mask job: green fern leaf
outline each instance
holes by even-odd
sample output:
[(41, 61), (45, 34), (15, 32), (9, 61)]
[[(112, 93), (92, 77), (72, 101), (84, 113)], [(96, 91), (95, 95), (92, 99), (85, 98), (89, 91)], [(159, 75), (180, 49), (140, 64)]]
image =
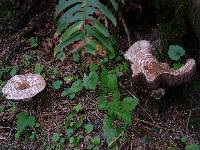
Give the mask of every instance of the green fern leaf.
[(113, 7), (114, 7), (115, 11), (119, 10), (118, 9), (118, 2), (117, 4), (116, 0), (110, 0)]
[(56, 10), (54, 16), (54, 18), (58, 17), (59, 14), (65, 9), (66, 9), (66, 6), (69, 7), (74, 4), (80, 2), (82, 2), (82, 0), (75, 0), (77, 1), (73, 0), (59, 0), (58, 6), (57, 4), (56, 6)]
[(74, 33), (75, 33), (80, 30), (80, 27), (82, 23), (82, 21), (80, 21), (76, 23), (69, 27), (62, 35), (60, 39), (60, 42), (62, 42), (68, 39), (69, 39), (70, 36)]

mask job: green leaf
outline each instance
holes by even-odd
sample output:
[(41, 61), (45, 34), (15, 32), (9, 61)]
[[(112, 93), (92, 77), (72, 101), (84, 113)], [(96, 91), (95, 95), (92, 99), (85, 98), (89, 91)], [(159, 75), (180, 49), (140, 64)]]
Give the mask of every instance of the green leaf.
[(85, 124), (85, 129), (86, 133), (91, 133), (92, 132), (94, 127), (93, 126), (92, 124), (87, 124), (86, 126)]
[(81, 0), (75, 0), (77, 1), (71, 0), (59, 0), (58, 6), (57, 4), (56, 6), (56, 10), (54, 14), (54, 18), (56, 18), (65, 8), (70, 6), (76, 3), (81, 2), (83, 1)]
[(51, 138), (52, 140), (52, 142), (58, 142), (60, 138), (60, 135), (58, 133), (54, 133)]
[(86, 89), (95, 90), (98, 82), (98, 74), (95, 72), (91, 72), (90, 71), (89, 76), (84, 77), (83, 80), (83, 84)]
[(112, 5), (113, 5), (113, 6), (116, 12), (118, 9), (118, 5), (116, 1), (117, 0), (110, 0)]
[(100, 145), (101, 141), (100, 142), (100, 137), (98, 136), (96, 136), (91, 139), (91, 143), (97, 146), (98, 145)]
[(104, 135), (109, 146), (111, 146), (115, 143), (112, 142), (115, 141), (119, 135), (124, 131), (122, 130), (124, 129), (115, 127), (112, 125), (113, 121), (110, 117), (106, 115), (104, 118), (103, 123), (103, 129)]
[(93, 63), (92, 65), (91, 63), (89, 67), (91, 72), (94, 72), (98, 70), (99, 66), (97, 64)]
[(17, 133), (15, 135), (16, 139), (18, 139), (23, 131), (28, 127), (34, 128), (34, 127), (36, 123), (36, 118), (33, 116), (31, 116), (24, 112), (20, 112), (17, 116), (17, 123), (16, 121), (17, 127), (16, 126), (17, 130)]
[(80, 54), (78, 53), (74, 53), (73, 56), (73, 61), (78, 62), (80, 61)]
[(188, 139), (186, 136), (182, 136), (181, 138), (181, 142), (184, 143), (185, 143), (189, 140)]
[(74, 106), (74, 110), (77, 112), (79, 112), (83, 109), (81, 104), (79, 103), (78, 105)]
[(174, 69), (178, 69), (182, 67), (184, 65), (179, 62), (176, 63), (173, 63), (173, 67)]
[(82, 23), (82, 21), (78, 21), (80, 22), (75, 23), (66, 30), (62, 35), (60, 39), (60, 42), (62, 42), (68, 39), (69, 39), (70, 36), (74, 33), (75, 33), (80, 30), (80, 26)]
[(171, 59), (177, 61), (181, 58), (180, 57), (185, 55), (185, 50), (181, 47), (177, 45), (170, 45), (169, 48), (168, 54), (170, 58)]
[(93, 18), (94, 24), (93, 26), (102, 34), (106, 37), (110, 37), (110, 34), (108, 30), (100, 21), (95, 18)]
[(116, 75), (112, 74), (108, 74), (107, 79), (107, 87), (112, 90), (117, 88), (117, 79)]
[(17, 72), (17, 69), (16, 68), (12, 68), (10, 72), (11, 77), (15, 76)]
[(30, 37), (32, 38), (28, 39), (29, 45), (30, 43), (31, 48), (34, 48), (38, 46), (38, 42), (37, 37)]
[(70, 88), (66, 89), (68, 91), (64, 92), (68, 94), (66, 95), (69, 95), (70, 99), (71, 99), (75, 98), (76, 94), (77, 93), (83, 89), (83, 85), (82, 80), (79, 79), (75, 81)]
[(130, 111), (134, 110), (138, 103), (139, 102), (138, 98), (127, 97), (123, 99), (123, 109), (129, 111)]
[(55, 89), (56, 90), (61, 88), (61, 86), (63, 83), (64, 82), (60, 80), (56, 80), (58, 81), (53, 82), (53, 87), (52, 85), (53, 89)]
[(42, 64), (36, 64), (35, 67), (35, 73), (39, 74), (43, 74), (42, 73), (44, 70), (45, 66)]
[(186, 150), (200, 150), (200, 146), (196, 144), (190, 144), (186, 146), (185, 149)]
[(99, 98), (98, 107), (98, 109), (102, 110), (106, 110), (108, 106), (106, 105), (108, 105), (105, 98), (105, 95), (101, 95)]
[(4, 106), (2, 105), (0, 105), (0, 113), (4, 112)]

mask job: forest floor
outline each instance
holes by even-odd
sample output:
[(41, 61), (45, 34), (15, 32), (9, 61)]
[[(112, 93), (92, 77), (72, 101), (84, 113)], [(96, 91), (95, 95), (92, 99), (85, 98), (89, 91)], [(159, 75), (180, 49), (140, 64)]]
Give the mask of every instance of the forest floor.
[[(98, 110), (97, 105), (99, 89), (91, 92), (85, 91), (78, 93), (75, 99), (70, 100), (66, 97), (60, 97), (61, 93), (64, 87), (69, 87), (71, 83), (67, 83), (58, 90), (52, 89), (52, 83), (57, 80), (63, 80), (65, 76), (78, 77), (83, 76), (82, 68), (84, 63), (74, 62), (72, 56), (70, 55), (63, 61), (56, 60), (53, 53), (53, 49), (57, 41), (54, 37), (55, 25), (52, 19), (55, 7), (55, 2), (52, 2), (48, 5), (42, 2), (36, 14), (32, 16), (22, 29), (16, 31), (13, 27), (19, 19), (24, 13), (25, 8), (29, 7), (31, 1), (27, 1), (27, 3), (16, 7), (15, 11), (10, 10), (12, 15), (0, 19), (0, 61), (1, 69), (8, 67), (16, 68), (16, 74), (34, 73), (36, 64), (40, 64), (44, 65), (42, 72), (47, 84), (46, 89), (36, 96), (29, 102), (19, 102), (6, 100), (1, 94), (0, 101), (0, 106), (4, 108), (0, 115), (0, 149), (5, 150), (9, 149), (26, 150), (35, 150), (46, 149), (50, 145), (56, 144), (59, 145), (59, 141), (52, 142), (52, 136), (58, 134), (58, 138), (64, 137), (66, 132), (64, 128), (66, 117), (73, 108), (81, 103), (82, 109), (74, 117), (79, 119), (85, 117), (83, 124), (91, 123), (94, 127), (93, 131), (89, 134), (84, 131), (84, 127), (82, 127), (76, 132), (75, 137), (80, 137), (80, 141), (76, 144), (79, 149), (87, 149), (89, 139), (97, 135), (101, 138), (101, 144), (96, 147), (100, 150), (104, 150), (108, 149), (102, 130), (104, 112)], [(119, 79), (119, 85), (122, 96), (135, 96), (139, 98), (139, 104), (134, 112), (133, 121), (127, 132), (122, 134), (118, 141), (118, 149), (123, 150), (145, 150), (184, 149), (186, 143), (183, 142), (183, 137), (187, 137), (187, 144), (200, 144), (200, 81), (199, 74), (200, 72), (199, 61), (197, 61), (197, 71), (195, 77), (188, 83), (174, 88), (166, 89), (166, 93), (160, 100), (156, 100), (152, 95), (152, 91), (148, 90), (145, 87), (133, 85), (131, 78), (131, 71), (124, 73)], [(20, 112), (27, 112), (35, 117), (40, 126), (39, 128), (29, 129), (21, 135), (20, 139), (15, 140), (16, 126), (16, 115)], [(131, 38), (133, 42), (143, 39), (152, 41), (152, 33), (157, 27), (148, 22), (143, 22), (134, 26)], [(118, 27), (112, 29), (117, 40), (119, 55), (123, 58), (123, 54), (129, 47), (126, 34), (119, 17), (119, 23)], [(200, 56), (200, 52), (194, 51), (199, 49), (198, 42), (192, 33), (187, 33), (185, 45), (189, 56), (199, 60)], [(38, 42), (36, 47), (31, 47), (29, 40), (32, 37), (37, 37)], [(12, 76), (8, 74), (0, 81), (2, 82), (7, 80)], [(51, 72), (53, 68), (58, 71), (54, 77)], [(69, 142), (64, 142), (66, 150), (69, 149)], [(30, 133), (35, 133), (34, 138), (30, 138)], [(70, 54), (70, 47), (66, 52)], [(114, 66), (116, 62), (112, 62)]]

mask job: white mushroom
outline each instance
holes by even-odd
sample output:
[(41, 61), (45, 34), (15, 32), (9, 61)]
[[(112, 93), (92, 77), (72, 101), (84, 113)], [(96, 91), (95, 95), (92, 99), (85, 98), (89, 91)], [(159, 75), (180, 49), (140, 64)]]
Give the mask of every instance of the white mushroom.
[(36, 95), (36, 94), (40, 92), (45, 88), (46, 84), (45, 80), (44, 79), (41, 75), (37, 74), (36, 74), (28, 73), (30, 74), (20, 75), (16, 75), (10, 79), (7, 83), (3, 88), (2, 90), (4, 97), (5, 95), (7, 99), (19, 100), (23, 100), (26, 101), (30, 99)]
[(136, 79), (136, 81), (142, 77), (147, 85), (148, 88), (159, 88), (161, 84), (165, 84), (169, 86), (175, 86), (186, 82), (190, 80), (193, 75), (195, 74), (196, 64), (194, 59), (189, 59), (187, 60), (185, 65), (183, 65), (180, 69), (176, 70), (175, 69), (170, 67), (168, 64), (159, 62), (152, 54), (152, 46), (148, 41), (142, 40), (134, 43), (128, 50), (125, 54), (124, 57), (130, 61), (131, 65), (133, 79)]

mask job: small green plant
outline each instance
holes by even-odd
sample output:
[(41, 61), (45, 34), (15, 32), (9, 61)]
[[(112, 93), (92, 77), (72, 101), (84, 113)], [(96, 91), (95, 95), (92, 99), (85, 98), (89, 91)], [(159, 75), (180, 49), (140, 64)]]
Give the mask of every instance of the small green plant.
[(38, 45), (38, 41), (37, 37), (30, 37), (32, 38), (28, 39), (29, 44), (31, 47), (32, 48), (36, 48)]
[(187, 144), (185, 148), (185, 150), (200, 150), (200, 146), (196, 144)]
[(32, 57), (29, 55), (26, 54), (22, 56), (24, 57), (21, 59), (22, 67), (26, 68), (30, 66), (32, 61)]
[(186, 136), (182, 136), (180, 140), (181, 140), (181, 141), (185, 146), (185, 150), (200, 150), (200, 146), (196, 144), (189, 144), (188, 142), (188, 138)]
[(185, 50), (181, 47), (178, 45), (170, 45), (169, 48), (168, 54), (171, 60), (175, 60), (176, 61), (180, 60), (181, 57), (185, 55)]
[(48, 75), (53, 79), (55, 79), (58, 73), (58, 69), (55, 67), (51, 68), (48, 70)]
[(93, 126), (92, 124), (87, 124), (86, 126), (85, 124), (85, 129), (86, 133), (91, 133), (92, 132), (94, 127)]
[[(138, 103), (138, 98), (126, 97), (121, 102), (120, 95), (120, 91), (119, 93), (117, 78), (115, 74), (109, 73), (106, 68), (102, 68), (101, 79), (101, 93), (98, 106), (100, 110), (108, 111), (107, 112), (107, 114), (104, 119), (103, 123), (103, 127), (104, 135), (108, 144), (108, 147), (111, 147), (115, 145), (115, 143), (120, 137), (126, 131), (128, 126), (131, 124), (132, 118), (132, 112), (135, 108)], [(121, 121), (120, 126), (116, 125), (114, 127), (113, 122), (117, 120)], [(109, 94), (113, 94), (111, 100), (108, 100), (107, 98)]]
[(36, 118), (33, 116), (29, 115), (29, 114), (24, 112), (20, 112), (17, 116), (17, 123), (16, 121), (17, 126), (16, 129), (17, 127), (17, 133), (16, 131), (15, 138), (16, 140), (20, 138), (21, 134), (25, 131), (27, 127), (34, 128), (36, 125)]
[(41, 75), (43, 74), (44, 76), (44, 72), (45, 66), (43, 64), (39, 64), (39, 63), (35, 65), (35, 71), (34, 72), (38, 74), (42, 74)]
[(60, 134), (56, 133), (54, 133), (51, 138), (52, 144), (51, 143), (51, 148), (57, 150), (62, 150), (63, 149), (64, 150), (65, 146), (65, 140)]
[(55, 80), (57, 81), (53, 82), (52, 86), (54, 90), (55, 89), (56, 90), (61, 88), (61, 87), (63, 83), (63, 81), (59, 80)]
[(173, 59), (173, 68), (178, 69), (182, 66), (181, 62), (179, 61), (181, 61), (181, 57), (185, 55), (185, 51), (181, 46), (177, 45), (170, 45), (169, 47), (168, 56), (169, 56), (172, 61)]

